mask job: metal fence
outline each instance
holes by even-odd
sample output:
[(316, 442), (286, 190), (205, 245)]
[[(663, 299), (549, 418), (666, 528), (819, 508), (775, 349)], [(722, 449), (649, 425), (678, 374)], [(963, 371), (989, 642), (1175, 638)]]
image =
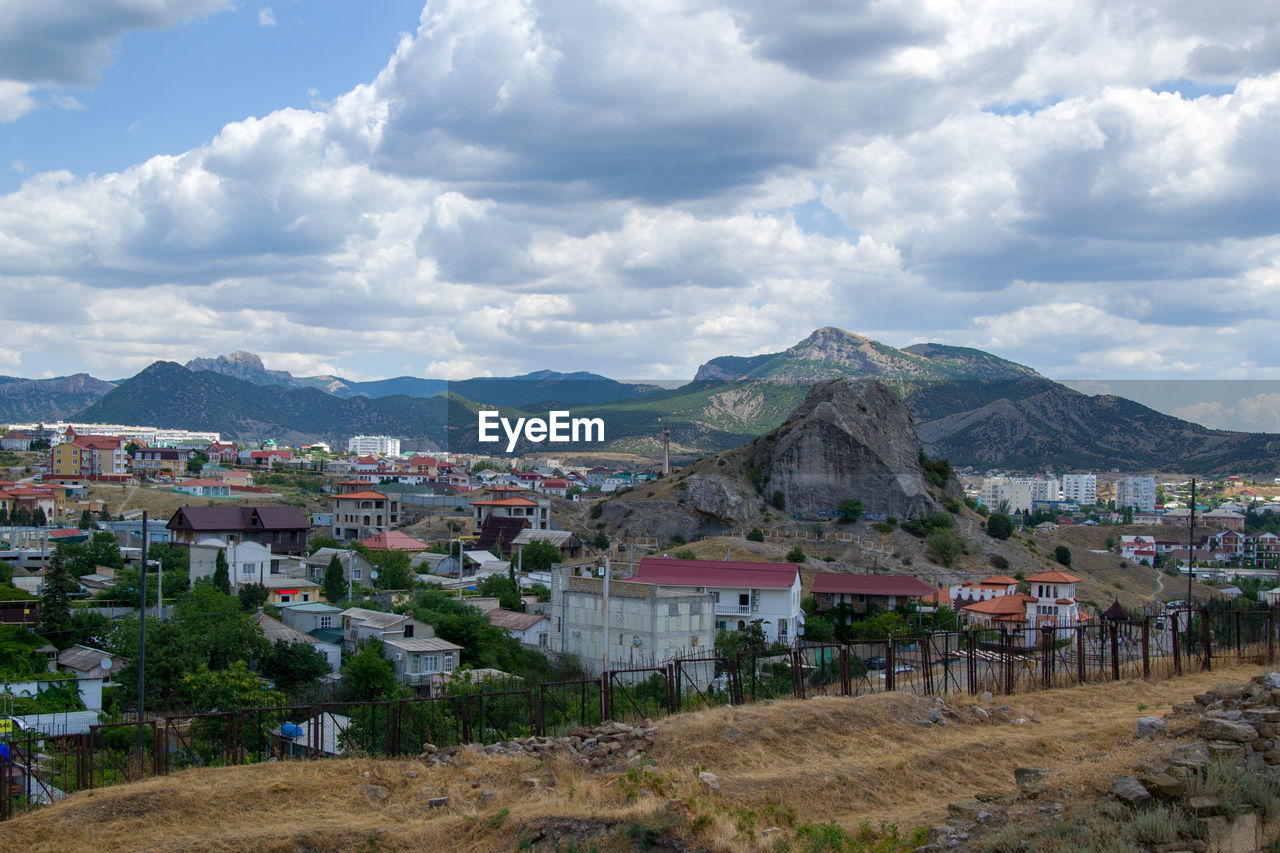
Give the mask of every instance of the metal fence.
[(44, 735), (20, 732), (0, 742), (0, 819), (56, 801), (75, 791), (145, 778), (191, 767), (344, 756), (410, 756), (471, 743), (492, 743), (519, 737), (561, 735), (611, 719), (633, 722), (688, 710), (777, 699), (903, 691), (921, 695), (1006, 694), (1135, 678), (1151, 679), (1209, 670), (1218, 663), (1270, 663), (1276, 660), (1277, 624), (1274, 611), (1183, 610), (1140, 619), (1069, 627), (982, 629), (752, 651), (735, 657), (681, 658), (659, 667), (614, 670), (599, 677), (427, 698), (374, 702), (328, 702), (288, 707), (252, 708), (231, 712), (175, 715), (135, 722), (101, 724), (81, 735)]

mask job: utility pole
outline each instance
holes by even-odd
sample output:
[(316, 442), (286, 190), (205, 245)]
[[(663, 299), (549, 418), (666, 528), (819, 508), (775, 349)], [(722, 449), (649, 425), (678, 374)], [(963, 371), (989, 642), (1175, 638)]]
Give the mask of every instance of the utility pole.
[(144, 750), (143, 730), (145, 657), (145, 630), (147, 555), (148, 537), (148, 513), (145, 509), (142, 514), (142, 570), (140, 574), (140, 608), (137, 701), (137, 758), (140, 770), (143, 766)]
[(1189, 533), (1188, 582), (1187, 602), (1189, 607), (1193, 602), (1194, 556), (1195, 542), (1195, 537), (1196, 485), (1196, 480), (1192, 477), (1191, 484), (1190, 511), (1189, 520)]
[(609, 606), (609, 592), (611, 573), (609, 559), (606, 555), (604, 570), (602, 601), (602, 625), (603, 673), (609, 673), (609, 649), (610, 627), (608, 622)]

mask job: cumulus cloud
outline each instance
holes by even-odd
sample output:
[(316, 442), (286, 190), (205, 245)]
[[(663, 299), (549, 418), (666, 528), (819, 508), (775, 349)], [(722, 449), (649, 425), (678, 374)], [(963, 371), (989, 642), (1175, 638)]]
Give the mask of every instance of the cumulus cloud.
[(271, 27), (275, 26), (277, 22), (274, 13), (270, 7), (264, 7), (258, 11), (258, 22), (260, 27)]
[[(834, 324), (900, 345), (927, 339), (982, 347), (1063, 376), (1270, 374), (1280, 368), (1275, 336), (1255, 332), (1274, 323), (1280, 224), (1273, 151), (1280, 149), (1280, 58), (1272, 48), (1280, 29), (1267, 3), (1245, 3), (1229, 17), (1195, 6), (1079, 1), (1071, 4), (799, 3), (570, 4), (549, 0), (442, 0), (424, 8), (417, 32), (404, 36), (379, 75), (331, 101), (231, 123), (204, 145), (107, 175), (35, 174), (0, 201), (0, 278), (12, 294), (66, 293), (72, 301), (61, 326), (6, 316), (0, 329), (32, 354), (69, 340), (113, 377), (158, 357), (185, 358), (252, 348), (290, 369), (340, 372), (359, 354), (449, 377), (585, 367), (632, 379), (688, 376), (707, 357), (782, 349), (818, 326)], [(225, 2), (113, 2), (98, 28), (71, 27), (70, 5), (17, 3), (8, 13), (30, 37), (25, 53), (8, 55), (0, 42), (0, 119), (33, 109), (32, 86), (90, 85), (122, 31), (219, 11)], [(1170, 79), (1231, 87), (1228, 94), (1188, 97), (1162, 90)]]
[[(12, 121), (37, 106), (29, 94), (36, 87), (93, 87), (102, 69), (112, 64), (111, 50), (128, 31), (143, 29), (167, 29), (182, 21), (234, 8), (231, 0), (96, 0), (90, 4), (71, 0), (9, 0), (0, 6), (0, 121)], [(75, 108), (78, 101), (61, 101), (63, 108)], [(21, 93), (15, 100), (13, 92)]]

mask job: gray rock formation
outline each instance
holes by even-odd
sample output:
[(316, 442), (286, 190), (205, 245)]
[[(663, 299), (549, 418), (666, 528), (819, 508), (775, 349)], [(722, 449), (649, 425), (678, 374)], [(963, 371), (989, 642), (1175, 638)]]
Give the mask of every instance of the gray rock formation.
[(933, 515), (940, 509), (930, 493), (919, 459), (919, 442), (909, 409), (901, 399), (876, 380), (863, 378), (835, 380), (816, 384), (784, 426), (755, 442), (755, 464), (767, 479), (766, 494), (782, 491), (787, 513), (816, 517), (823, 511), (834, 511), (844, 499), (861, 499), (865, 511), (885, 513), (906, 519)]

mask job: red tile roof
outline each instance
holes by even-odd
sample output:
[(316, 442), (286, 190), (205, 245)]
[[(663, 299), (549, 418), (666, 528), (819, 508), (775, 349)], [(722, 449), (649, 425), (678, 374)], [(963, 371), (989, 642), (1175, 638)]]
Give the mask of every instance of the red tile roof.
[(334, 500), (386, 500), (388, 496), (382, 493), (370, 490), (365, 490), (334, 495)]
[(372, 550), (384, 551), (389, 550), (415, 552), (420, 552), (428, 549), (426, 543), (400, 531), (388, 531), (362, 540), (361, 544)]
[(1064, 572), (1051, 570), (1050, 571), (1040, 572), (1026, 578), (1027, 582), (1054, 583), (1067, 584), (1080, 582), (1081, 578)]
[(967, 605), (961, 609), (967, 611), (985, 614), (991, 616), (1026, 616), (1026, 604), (1035, 599), (1019, 593), (997, 597)]
[(513, 497), (495, 500), (484, 500), (472, 501), (470, 505), (477, 506), (505, 506), (514, 507), (519, 506), (530, 507), (534, 507), (538, 506), (537, 502), (525, 498)]
[(626, 579), (633, 582), (680, 586), (697, 586), (736, 587), (766, 589), (787, 589), (795, 582), (799, 574), (799, 566), (788, 563), (763, 563), (707, 560), (688, 560), (648, 557), (642, 559), (635, 575)]
[(821, 573), (814, 576), (812, 593), (834, 593), (890, 596), (920, 597), (936, 592), (935, 587), (909, 575), (889, 574), (885, 575)]

